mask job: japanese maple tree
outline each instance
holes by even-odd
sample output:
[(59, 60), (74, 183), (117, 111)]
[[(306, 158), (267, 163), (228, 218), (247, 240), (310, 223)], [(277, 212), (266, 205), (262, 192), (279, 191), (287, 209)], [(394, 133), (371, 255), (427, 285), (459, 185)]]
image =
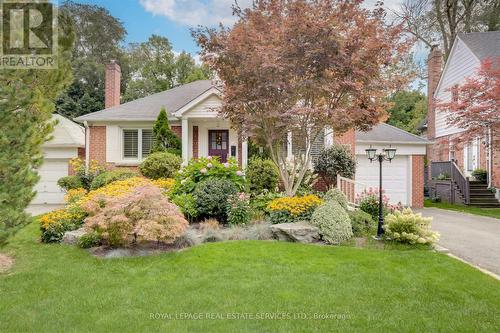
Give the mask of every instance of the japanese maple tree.
[[(218, 74), (224, 91), (222, 115), (230, 119), (242, 136), (249, 136), (269, 149), (271, 157), (278, 167), (287, 195), (294, 195), (299, 187), (310, 164), (312, 143), (318, 138), (324, 127), (330, 127), (337, 135), (353, 128), (365, 130), (384, 119), (387, 106), (384, 98), (407, 79), (399, 74), (398, 65), (408, 50), (410, 42), (402, 37), (402, 27), (385, 24), (385, 11), (378, 5), (372, 10), (361, 8), (362, 1), (304, 0), (256, 0), (250, 9), (241, 9), (236, 4), (233, 8), (238, 20), (233, 27), (200, 28), (192, 32), (201, 47), (202, 59)], [(286, 143), (288, 132), (298, 137), (304, 144), (299, 155), (291, 159), (286, 156)]]
[(500, 56), (495, 59), (489, 58), (481, 62), (481, 66), (475, 74), (465, 79), (462, 84), (453, 87), (447, 90), (451, 92), (452, 97), (449, 102), (437, 101), (436, 108), (447, 112), (447, 123), (451, 126), (457, 127), (465, 130), (459, 134), (460, 140), (455, 140), (463, 143), (471, 140), (489, 135), (497, 140), (500, 136), (500, 112), (499, 108), (500, 100)]

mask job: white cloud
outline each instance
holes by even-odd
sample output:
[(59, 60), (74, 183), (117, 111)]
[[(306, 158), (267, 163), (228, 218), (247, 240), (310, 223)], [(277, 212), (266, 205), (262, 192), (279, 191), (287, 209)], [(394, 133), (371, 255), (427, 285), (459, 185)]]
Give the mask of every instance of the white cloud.
[[(232, 15), (232, 4), (234, 4), (234, 0), (148, 0), (139, 0), (141, 5), (149, 12), (155, 15), (163, 16), (174, 22), (191, 27), (199, 25), (208, 26), (213, 26), (222, 23), (225, 25), (229, 25), (235, 22), (235, 18)], [(250, 6), (252, 0), (238, 0), (238, 3), (242, 8)]]
[[(232, 14), (232, 6), (236, 0), (139, 0), (140, 3), (146, 10), (154, 15), (163, 16), (172, 21), (180, 24), (192, 27), (199, 25), (208, 26), (214, 26), (219, 24), (230, 25), (235, 22), (235, 18)], [(384, 8), (389, 12), (397, 10), (402, 2), (402, 0), (384, 0)], [(252, 0), (237, 0), (240, 7), (245, 8), (251, 6)], [(363, 5), (366, 8), (372, 9), (378, 0), (366, 0)]]

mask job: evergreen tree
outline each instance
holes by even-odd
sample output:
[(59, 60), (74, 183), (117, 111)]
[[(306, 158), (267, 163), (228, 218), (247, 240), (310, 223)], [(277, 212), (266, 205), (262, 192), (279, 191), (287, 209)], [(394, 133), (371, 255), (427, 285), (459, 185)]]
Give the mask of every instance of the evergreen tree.
[(7, 69), (0, 71), (0, 221), (0, 246), (5, 244), (8, 237), (31, 220), (25, 210), (36, 194), (33, 189), (39, 178), (37, 171), (43, 161), (42, 144), (49, 139), (54, 125), (50, 120), (55, 107), (54, 102), (57, 96), (71, 81), (71, 67), (69, 62), (74, 36), (68, 18), (62, 13), (59, 18), (58, 68), (49, 70), (25, 69)]
[(152, 152), (165, 151), (178, 155), (181, 155), (181, 142), (179, 138), (173, 132), (170, 127), (166, 110), (162, 108), (155, 122), (153, 129), (154, 144), (153, 147)]

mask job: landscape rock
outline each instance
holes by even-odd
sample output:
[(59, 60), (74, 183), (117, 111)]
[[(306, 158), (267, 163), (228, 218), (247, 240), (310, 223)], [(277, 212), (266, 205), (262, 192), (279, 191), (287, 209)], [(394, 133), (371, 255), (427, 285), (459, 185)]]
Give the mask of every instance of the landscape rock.
[(83, 227), (82, 228), (75, 230), (66, 232), (63, 237), (62, 242), (62, 243), (70, 245), (76, 245), (81, 237), (87, 233)]
[(320, 240), (319, 230), (315, 227), (306, 222), (297, 222), (295, 223), (290, 223), (276, 224), (271, 226), (271, 229), (274, 235), (274, 237), (281, 241), (297, 242), (304, 243), (312, 243)]

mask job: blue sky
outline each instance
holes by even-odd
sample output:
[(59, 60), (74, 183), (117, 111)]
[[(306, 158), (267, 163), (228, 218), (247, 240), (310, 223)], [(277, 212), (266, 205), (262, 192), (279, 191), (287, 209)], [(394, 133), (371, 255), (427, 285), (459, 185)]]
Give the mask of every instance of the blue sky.
[[(141, 42), (147, 40), (150, 35), (157, 34), (168, 38), (171, 42), (175, 51), (179, 52), (184, 50), (195, 55), (199, 49), (190, 34), (190, 28), (200, 25), (207, 26), (213, 26), (221, 22), (229, 26), (233, 21), (231, 6), (235, 0), (76, 0), (74, 2), (94, 4), (107, 8), (113, 16), (118, 18), (123, 22), (128, 33), (126, 42)], [(385, 0), (385, 6), (390, 9), (396, 9), (401, 0)], [(251, 0), (237, 0), (242, 7), (250, 6)], [(376, 0), (366, 0), (366, 7), (372, 6)]]

